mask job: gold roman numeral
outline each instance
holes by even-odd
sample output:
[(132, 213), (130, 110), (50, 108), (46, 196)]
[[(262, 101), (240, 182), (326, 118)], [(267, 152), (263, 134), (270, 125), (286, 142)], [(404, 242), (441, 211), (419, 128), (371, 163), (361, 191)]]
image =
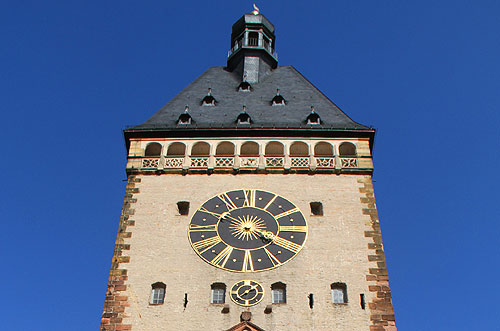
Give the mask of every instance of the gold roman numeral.
[(254, 270), (252, 258), (250, 250), (245, 250), (245, 254), (244, 259), (242, 270), (244, 272), (253, 272)]
[(212, 215), (218, 218), (220, 218), (220, 217), (222, 214), (210, 211), (203, 207), (202, 206), (199, 210), (199, 211), (207, 213)]
[(292, 252), (296, 253), (301, 249), (301, 245), (295, 243), (285, 239), (278, 236), (276, 236), (273, 241), (273, 243), (282, 247)]
[(267, 210), (268, 207), (274, 202), (277, 197), (277, 195), (275, 195), (266, 205), (266, 206), (262, 209)]
[(281, 264), (281, 262), (266, 248), (264, 248), (265, 251), (271, 261), (274, 267), (275, 266)]
[(220, 253), (211, 260), (212, 263), (220, 265), (222, 267), (224, 267), (233, 249), (234, 248), (230, 246), (226, 246)]
[(278, 219), (282, 217), (286, 216), (299, 211), (299, 209), (297, 208), (293, 208), (289, 210), (274, 216), (277, 220)]
[(207, 250), (221, 242), (221, 238), (219, 236), (215, 236), (213, 237), (207, 238), (199, 241), (192, 244), (193, 248), (194, 248), (201, 254)]
[(256, 190), (244, 190), (245, 197), (245, 201), (244, 202), (243, 207), (255, 207), (256, 195)]
[(216, 224), (210, 225), (202, 225), (190, 224), (189, 229), (190, 232), (194, 232), (211, 231), (216, 231), (217, 226)]
[(279, 228), (280, 231), (285, 231), (302, 232), (307, 232), (307, 226), (284, 226), (280, 225)]
[(223, 201), (225, 204), (228, 210), (229, 211), (233, 209), (238, 208), (236, 206), (226, 193), (222, 193), (224, 194), (218, 195), (219, 199)]

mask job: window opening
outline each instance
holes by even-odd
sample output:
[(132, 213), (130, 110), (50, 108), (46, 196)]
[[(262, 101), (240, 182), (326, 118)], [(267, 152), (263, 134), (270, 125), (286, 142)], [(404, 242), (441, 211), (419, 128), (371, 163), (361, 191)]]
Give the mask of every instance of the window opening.
[(310, 206), (312, 215), (316, 215), (319, 216), (323, 215), (323, 207), (321, 202), (310, 202)]
[(167, 150), (167, 156), (184, 156), (185, 154), (185, 150), (186, 146), (182, 143), (178, 142), (173, 142), (175, 143), (170, 144)]
[(189, 108), (190, 107), (186, 106), (185, 109), (184, 113), (179, 116), (178, 120), (178, 124), (185, 125), (191, 124), (191, 120), (192, 120), (191, 116), (188, 114)]
[(184, 302), (183, 306), (185, 310), (186, 309), (188, 302), (188, 295), (186, 292), (184, 298)]
[(194, 144), (191, 150), (191, 155), (194, 156), (209, 156), (210, 152), (210, 146), (208, 143), (204, 142), (196, 142), (198, 143)]
[(242, 112), (238, 115), (237, 120), (237, 124), (242, 124), (247, 125), (251, 124), (251, 117), (246, 112), (246, 106), (243, 106), (243, 108)]
[(283, 96), (280, 95), (280, 91), (281, 90), (277, 89), (277, 93), (273, 98), (271, 102), (272, 105), (275, 106), (286, 105), (286, 101)]
[(322, 157), (333, 157), (334, 153), (333, 152), (333, 148), (331, 144), (324, 142), (320, 142), (315, 145), (314, 152), (315, 156)]
[(251, 87), (250, 83), (249, 83), (244, 80), (245, 81), (243, 81), (239, 84), (238, 89), (240, 91), (247, 92), (251, 91)]
[(187, 201), (180, 201), (176, 203), (178, 204), (177, 205), (178, 211), (180, 215), (188, 215), (189, 213), (189, 207), (190, 203)]
[(155, 305), (164, 303), (165, 292), (166, 286), (164, 283), (159, 282), (157, 283), (152, 284), (152, 288), (150, 304), (155, 304)]
[(246, 142), (242, 144), (240, 152), (241, 157), (242, 156), (259, 156), (259, 145), (255, 142), (253, 142), (249, 141), (251, 142)]
[(360, 305), (363, 310), (365, 309), (365, 296), (362, 292), (360, 295)]
[(162, 147), (161, 144), (157, 143), (149, 143), (146, 148), (145, 152), (145, 156), (160, 156)]
[(211, 88), (208, 88), (208, 92), (207, 95), (203, 98), (202, 103), (203, 106), (215, 106), (217, 102), (215, 98), (212, 96), (212, 92)]
[(286, 303), (286, 285), (283, 283), (280, 282), (276, 283), (271, 286), (272, 292), (272, 303), (275, 304), (281, 304)]
[(212, 294), (211, 297), (211, 303), (216, 304), (220, 304), (225, 303), (225, 294), (226, 288), (225, 284), (221, 283), (213, 283), (211, 287)]
[(331, 286), (332, 298), (332, 302), (335, 303), (347, 303), (347, 293), (346, 284), (344, 283), (333, 283)]
[(310, 309), (313, 309), (314, 303), (314, 298), (312, 293), (311, 292), (308, 296), (309, 301), (309, 305)]
[(250, 46), (255, 47), (259, 45), (259, 33), (257, 32), (249, 32), (248, 36), (248, 40), (247, 45)]
[(351, 156), (356, 156), (356, 147), (354, 144), (347, 142), (343, 142), (339, 147), (339, 153), (341, 157), (344, 156), (353, 157)]
[(321, 124), (321, 120), (319, 115), (315, 113), (314, 106), (311, 106), (311, 112), (306, 119), (307, 123), (308, 124), (317, 125)]
[(309, 156), (309, 148), (307, 144), (303, 142), (294, 142), (290, 147), (290, 156)]

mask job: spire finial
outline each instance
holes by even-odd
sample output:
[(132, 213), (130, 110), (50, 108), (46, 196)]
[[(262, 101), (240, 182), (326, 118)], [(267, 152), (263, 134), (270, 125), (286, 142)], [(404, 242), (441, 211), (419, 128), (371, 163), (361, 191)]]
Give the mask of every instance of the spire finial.
[(243, 105), (242, 110), (243, 113), (246, 113), (246, 105)]
[(251, 13), (254, 15), (259, 15), (259, 9), (255, 4), (254, 2), (253, 7), (254, 9)]
[(210, 88), (208, 88), (208, 94), (207, 95), (211, 96), (212, 89)]
[(275, 95), (279, 96), (280, 94), (280, 89), (277, 89), (277, 94)]
[(315, 111), (314, 106), (311, 106), (311, 113), (315, 113)]
[(188, 113), (189, 109), (189, 106), (187, 105), (186, 104), (184, 112), (187, 113)]

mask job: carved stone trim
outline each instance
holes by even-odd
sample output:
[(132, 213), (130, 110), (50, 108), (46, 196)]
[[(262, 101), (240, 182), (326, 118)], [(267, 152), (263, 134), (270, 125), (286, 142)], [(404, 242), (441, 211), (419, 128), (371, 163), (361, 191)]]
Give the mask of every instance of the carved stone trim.
[(361, 202), (367, 207), (363, 209), (363, 214), (369, 215), (371, 221), (368, 225), (372, 228), (368, 231), (365, 231), (365, 237), (373, 239), (367, 246), (370, 252), (367, 258), (372, 265), (366, 276), (369, 291), (377, 294), (374, 297), (368, 304), (370, 311), (370, 331), (396, 331), (395, 318), (390, 291), (385, 257), (378, 215), (375, 202), (373, 186), (371, 177), (367, 176), (357, 180), (361, 184), (359, 189)]
[(131, 330), (132, 326), (128, 324), (123, 324), (123, 320), (126, 316), (125, 309), (131, 304), (128, 302), (127, 287), (128, 275), (124, 264), (129, 262), (130, 256), (123, 256), (123, 251), (130, 250), (130, 245), (125, 243), (126, 239), (131, 237), (132, 233), (127, 231), (129, 226), (134, 226), (136, 222), (129, 218), (134, 214), (134, 209), (131, 208), (132, 204), (136, 202), (135, 194), (139, 193), (139, 189), (134, 186), (142, 180), (134, 176), (129, 176), (121, 215), (118, 230), (108, 283), (107, 291), (101, 321), (100, 331), (121, 330)]

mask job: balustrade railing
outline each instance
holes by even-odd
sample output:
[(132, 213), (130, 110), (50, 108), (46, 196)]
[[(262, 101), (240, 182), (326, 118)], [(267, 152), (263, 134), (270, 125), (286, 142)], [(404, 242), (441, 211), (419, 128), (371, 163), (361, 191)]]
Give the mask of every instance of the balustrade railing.
[(191, 157), (191, 167), (194, 168), (207, 168), (208, 166), (209, 157), (207, 156), (205, 157)]
[(284, 157), (265, 156), (266, 163), (266, 167), (272, 168), (279, 167), (283, 167), (284, 165)]
[(166, 157), (165, 159), (165, 163), (164, 168), (169, 169), (171, 169), (182, 168), (184, 160), (184, 157)]
[(309, 157), (293, 157), (292, 155), (291, 160), (291, 167), (294, 168), (308, 168), (309, 166)]
[(240, 167), (243, 168), (257, 168), (258, 164), (259, 156), (251, 157), (240, 156)]
[(333, 157), (317, 157), (315, 158), (316, 160), (317, 168), (334, 168), (335, 166), (335, 158)]
[(159, 165), (160, 158), (144, 158), (142, 161), (142, 168), (149, 169), (157, 169)]
[(339, 160), (341, 160), (341, 164), (342, 168), (358, 168), (358, 165), (357, 158), (352, 158), (354, 157), (346, 158), (344, 157)]
[[(185, 157), (167, 157), (161, 163), (163, 169), (182, 169), (184, 164)], [(239, 168), (256, 169), (259, 165), (260, 156), (239, 156)], [(312, 164), (309, 156), (290, 156), (290, 164), (291, 168), (299, 169), (302, 168), (309, 168)], [(267, 168), (285, 168), (285, 156), (264, 156), (264, 166)], [(214, 156), (215, 168), (232, 168), (236, 166), (235, 160), (235, 156)], [(336, 157), (314, 157), (317, 169), (334, 169), (336, 165)], [(190, 168), (208, 168), (210, 156), (190, 156)], [(340, 163), (337, 167), (346, 169), (359, 167), (358, 161), (358, 157), (338, 157)], [(160, 166), (160, 157), (147, 157), (141, 159), (141, 165), (143, 169), (158, 169)]]
[(234, 165), (234, 158), (233, 156), (229, 156), (223, 157), (216, 156), (215, 159), (215, 167), (218, 168), (232, 168)]

